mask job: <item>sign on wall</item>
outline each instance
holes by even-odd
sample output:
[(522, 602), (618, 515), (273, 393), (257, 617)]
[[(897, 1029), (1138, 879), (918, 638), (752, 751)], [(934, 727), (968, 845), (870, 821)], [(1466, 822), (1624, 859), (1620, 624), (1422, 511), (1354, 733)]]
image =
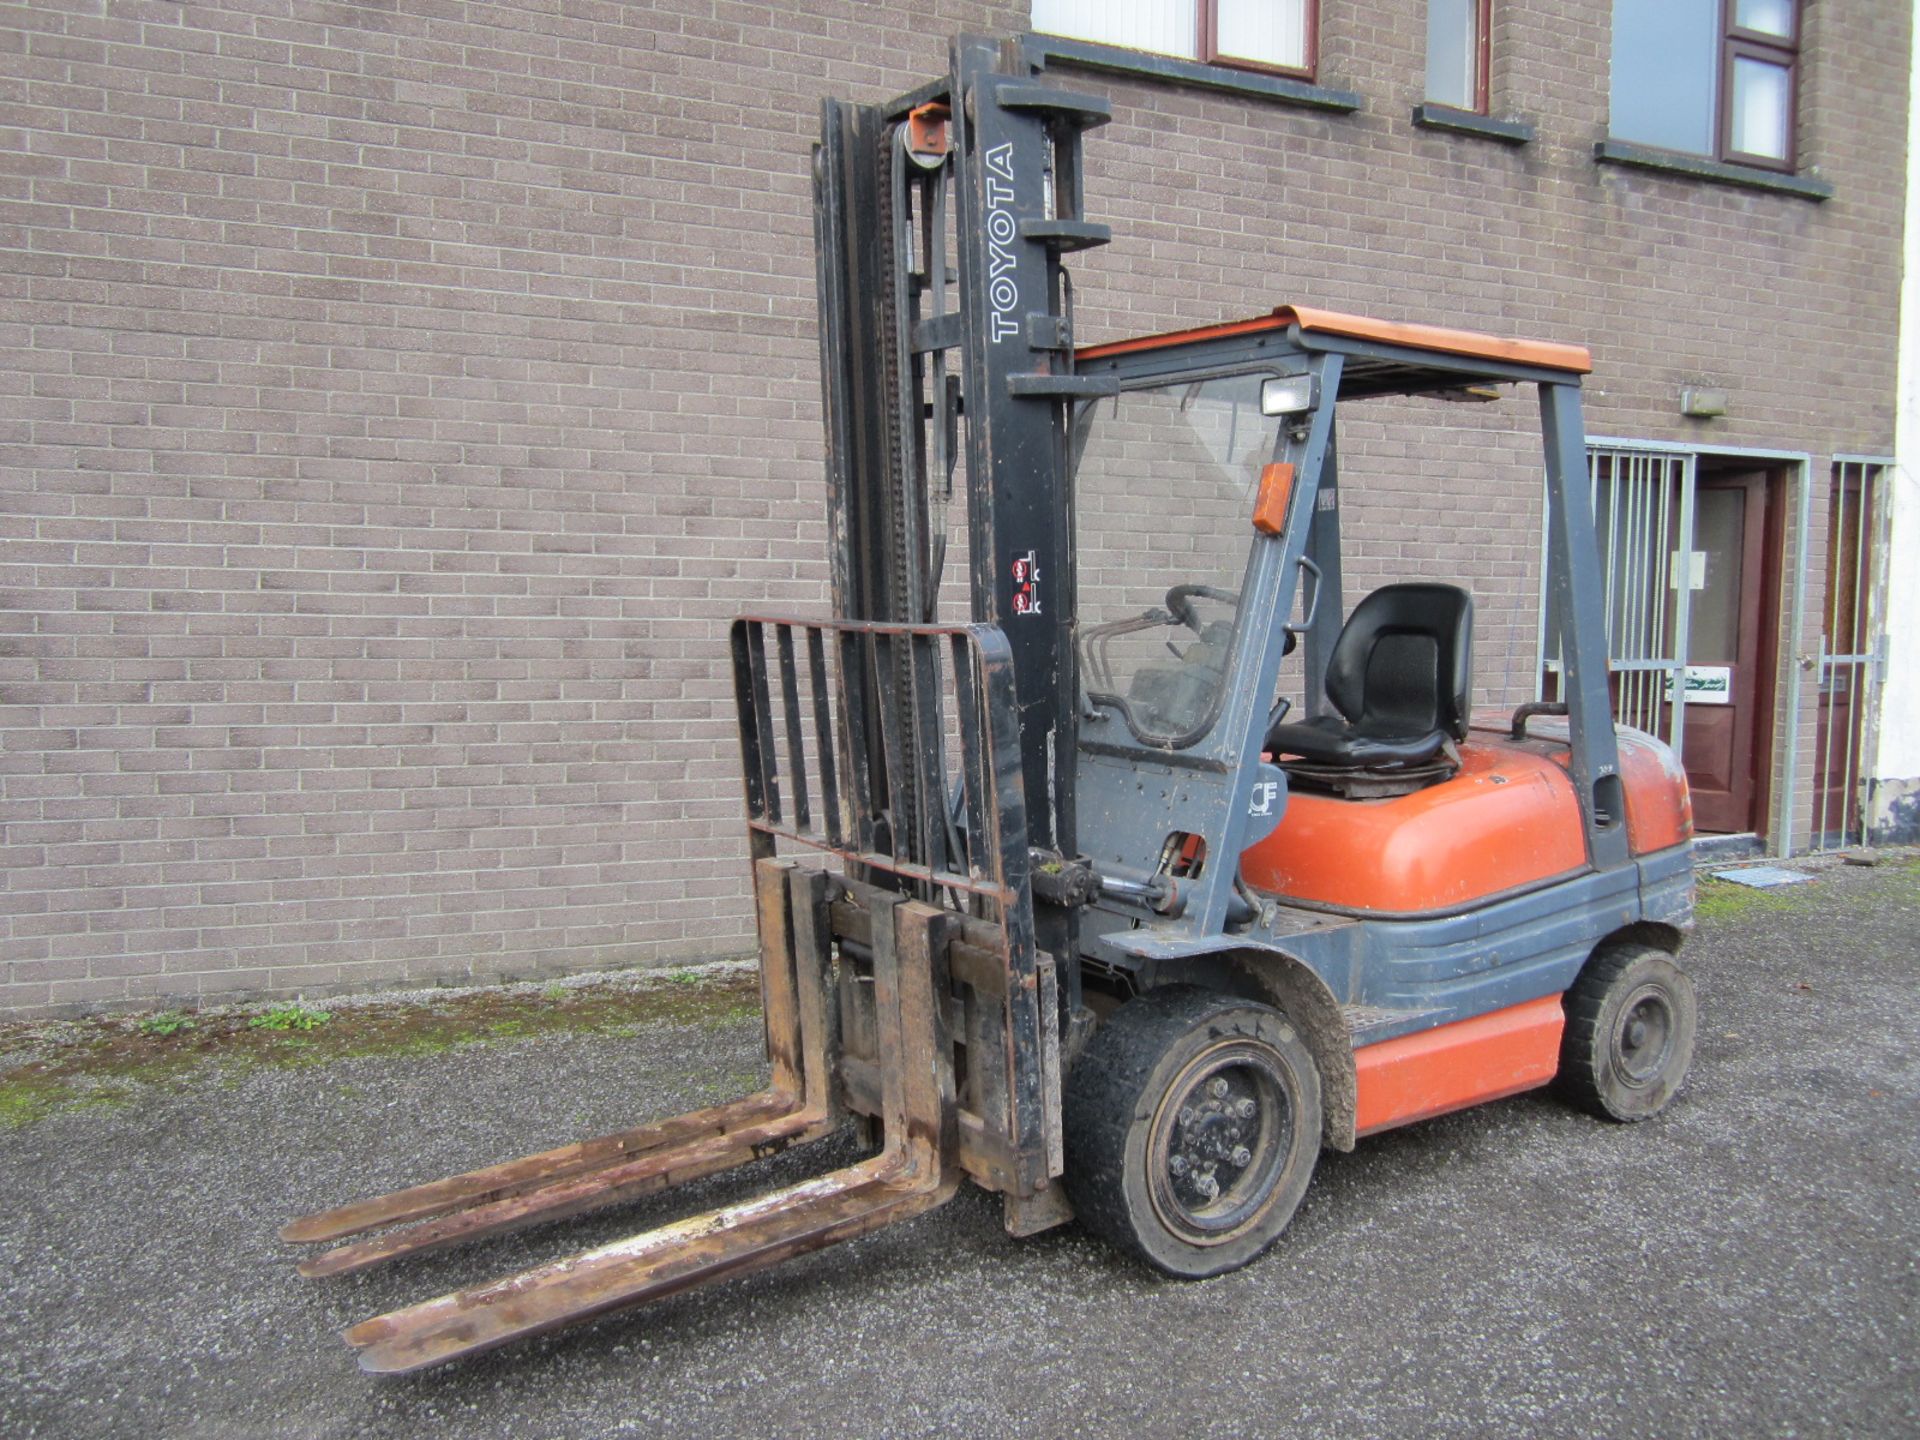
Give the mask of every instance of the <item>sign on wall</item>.
[[(1687, 704), (1727, 705), (1732, 703), (1732, 667), (1721, 665), (1689, 665), (1685, 667), (1685, 699)], [(1673, 680), (1670, 672), (1666, 678), (1665, 699), (1669, 704), (1673, 701)]]

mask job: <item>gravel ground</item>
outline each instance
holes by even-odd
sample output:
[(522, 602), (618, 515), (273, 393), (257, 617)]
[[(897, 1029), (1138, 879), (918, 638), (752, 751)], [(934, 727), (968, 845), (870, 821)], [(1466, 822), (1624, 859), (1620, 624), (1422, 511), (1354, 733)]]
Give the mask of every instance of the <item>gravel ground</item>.
[[(1694, 1078), (1665, 1117), (1637, 1128), (1607, 1126), (1528, 1096), (1370, 1139), (1352, 1156), (1327, 1155), (1295, 1225), (1263, 1262), (1199, 1285), (1158, 1280), (1072, 1228), (1017, 1243), (1002, 1234), (996, 1204), (973, 1190), (933, 1215), (770, 1272), (417, 1378), (366, 1379), (333, 1333), (359, 1318), (649, 1225), (689, 1203), (657, 1200), (344, 1281), (301, 1282), (272, 1234), (285, 1217), (716, 1099), (714, 1079), (757, 1069), (757, 1026), (658, 1026), (636, 1036), (553, 1037), (413, 1059), (359, 1058), (304, 1070), (263, 1070), (146, 1094), (136, 1106), (64, 1113), (0, 1136), (0, 1436), (464, 1437), (1069, 1435), (1880, 1436), (1919, 1434), (1920, 1007), (1915, 1004), (1920, 881), (1907, 865), (1826, 870), (1815, 884), (1704, 923), (1685, 952), (1704, 1007)], [(707, 1182), (693, 1198), (711, 1204), (849, 1154), (846, 1148), (771, 1161), (757, 1177)]]

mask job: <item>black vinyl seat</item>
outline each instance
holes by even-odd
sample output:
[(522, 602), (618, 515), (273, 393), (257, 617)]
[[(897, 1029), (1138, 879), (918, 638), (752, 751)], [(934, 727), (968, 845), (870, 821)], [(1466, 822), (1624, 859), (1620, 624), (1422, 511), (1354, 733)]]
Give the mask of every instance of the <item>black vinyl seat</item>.
[(1472, 600), (1465, 590), (1437, 582), (1386, 585), (1367, 596), (1351, 613), (1332, 650), (1325, 681), (1327, 696), (1339, 714), (1271, 726), (1264, 743), (1290, 771), (1296, 767), (1284, 757), (1297, 757), (1314, 770), (1400, 770), (1429, 764), (1466, 735), (1470, 709)]

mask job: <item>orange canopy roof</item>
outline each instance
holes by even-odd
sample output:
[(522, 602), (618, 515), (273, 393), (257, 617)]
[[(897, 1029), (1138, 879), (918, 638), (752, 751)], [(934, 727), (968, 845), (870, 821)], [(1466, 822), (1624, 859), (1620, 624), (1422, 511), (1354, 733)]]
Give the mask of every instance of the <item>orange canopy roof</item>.
[(1587, 374), (1593, 367), (1586, 347), (1548, 342), (1508, 339), (1458, 329), (1383, 320), (1297, 306), (1279, 306), (1269, 315), (1211, 326), (1144, 336), (1086, 348), (1078, 352), (1078, 359), (1091, 360), (1196, 341), (1298, 326), (1303, 331), (1337, 335), (1501, 362)]

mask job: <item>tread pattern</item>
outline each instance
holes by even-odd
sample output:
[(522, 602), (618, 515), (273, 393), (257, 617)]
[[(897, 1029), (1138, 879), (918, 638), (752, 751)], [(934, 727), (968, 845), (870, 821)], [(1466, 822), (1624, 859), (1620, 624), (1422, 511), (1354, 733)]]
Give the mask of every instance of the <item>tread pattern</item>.
[[(1290, 1049), (1307, 1093), (1301, 1096), (1293, 1124), (1305, 1133), (1316, 1157), (1320, 1138), (1319, 1078), (1310, 1053), (1285, 1016), (1266, 1005), (1192, 986), (1173, 986), (1148, 992), (1118, 1008), (1096, 1032), (1068, 1078), (1063, 1108), (1066, 1165), (1063, 1180), (1081, 1223), (1107, 1242), (1166, 1272), (1195, 1278), (1236, 1268), (1258, 1255), (1289, 1218), (1299, 1199), (1280, 1207), (1281, 1223), (1271, 1234), (1245, 1244), (1227, 1243), (1194, 1264), (1174, 1266), (1153, 1251), (1140, 1229), (1138, 1211), (1145, 1201), (1128, 1197), (1128, 1147), (1135, 1128), (1156, 1105), (1154, 1072), (1172, 1047), (1212, 1018), (1253, 1011), (1268, 1016), (1284, 1052)], [(1176, 1241), (1178, 1250), (1196, 1250)]]
[(1070, 1074), (1063, 1098), (1064, 1180), (1078, 1218), (1090, 1230), (1117, 1247), (1151, 1262), (1131, 1224), (1123, 1188), (1126, 1141), (1152, 1068), (1174, 1039), (1219, 1007), (1224, 998), (1193, 986), (1175, 986), (1149, 992), (1121, 1006), (1100, 1026)]
[[(1695, 1026), (1691, 985), (1667, 952), (1645, 944), (1622, 944), (1602, 948), (1593, 955), (1563, 999), (1565, 1014), (1560, 1063), (1553, 1087), (1564, 1100), (1603, 1119), (1626, 1123), (1650, 1118), (1663, 1109), (1684, 1078), (1690, 1059)], [(1672, 1003), (1686, 1014), (1677, 1070), (1657, 1104), (1644, 1110), (1624, 1107), (1612, 1092), (1608, 1051), (1614, 1017), (1613, 1005), (1620, 992), (1631, 985), (1630, 975), (1651, 959), (1672, 970), (1685, 987), (1674, 991)]]

